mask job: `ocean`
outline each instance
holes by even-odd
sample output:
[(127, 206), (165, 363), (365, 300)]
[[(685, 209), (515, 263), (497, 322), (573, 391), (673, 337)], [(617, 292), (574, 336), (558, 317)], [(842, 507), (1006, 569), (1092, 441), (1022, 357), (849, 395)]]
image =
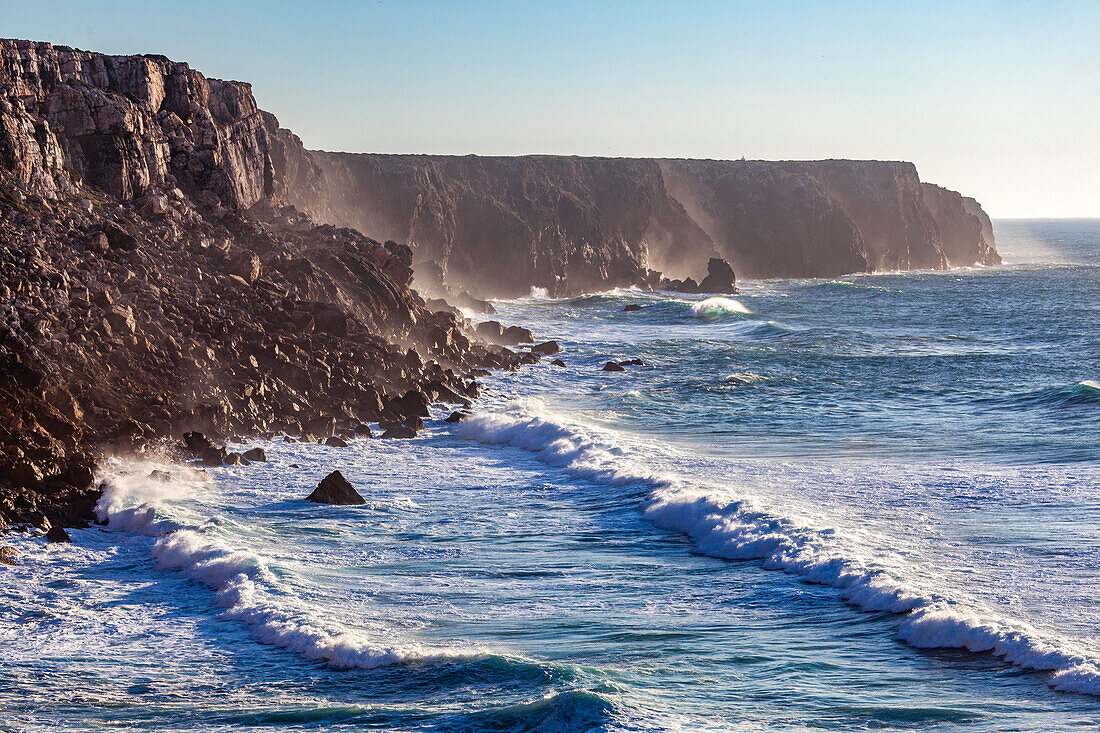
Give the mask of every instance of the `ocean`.
[[(261, 441), (270, 462), (201, 473), (185, 466), (112, 459), (100, 473), (108, 488), (98, 510), (106, 525), (72, 531), (72, 546), (7, 535), (0, 542), (17, 546), (19, 564), (0, 572), (0, 730), (183, 729), (194, 730), (365, 729), (449, 731), (866, 730), (1075, 731), (1100, 724), (1100, 222), (1000, 220), (994, 223), (1003, 267), (848, 276), (832, 280), (747, 280), (739, 296), (713, 297), (621, 290), (556, 301), (542, 294), (496, 303), (500, 319), (560, 342), (565, 368), (549, 363), (488, 377), (471, 419), (454, 425), (435, 418), (415, 441), (354, 440), (348, 448)], [(368, 500), (363, 507), (333, 507), (303, 502), (324, 474), (339, 469)], [(642, 360), (620, 372), (601, 371), (605, 361)]]

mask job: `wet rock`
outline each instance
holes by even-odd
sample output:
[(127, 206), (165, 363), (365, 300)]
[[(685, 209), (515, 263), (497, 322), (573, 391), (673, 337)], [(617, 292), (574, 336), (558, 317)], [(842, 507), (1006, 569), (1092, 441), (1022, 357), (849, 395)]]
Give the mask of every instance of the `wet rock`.
[(459, 411), (454, 411), (446, 418), (446, 422), (451, 423), (455, 423), (460, 422), (464, 420), (469, 416), (469, 412)]
[(416, 437), (416, 430), (411, 427), (404, 425), (396, 425), (385, 430), (381, 437), (384, 439), (410, 439)]
[(502, 345), (514, 345), (533, 342), (533, 333), (528, 329), (517, 326), (509, 326), (502, 331), (501, 338)]
[(184, 446), (187, 451), (194, 456), (199, 457), (205, 452), (217, 448), (207, 436), (200, 432), (193, 431), (184, 433), (183, 438)]
[(609, 372), (623, 372), (625, 371), (624, 367), (613, 361), (608, 361), (602, 369), (602, 371)]
[(497, 344), (502, 343), (504, 328), (498, 321), (485, 321), (477, 325), (475, 330), (478, 336), (491, 343)]
[(51, 543), (71, 543), (72, 541), (68, 533), (60, 526), (53, 526), (46, 532), (46, 539)]
[(243, 458), (251, 462), (266, 462), (268, 459), (266, 452), (261, 447), (255, 447), (245, 451), (242, 455)]
[(698, 286), (698, 291), (705, 293), (737, 294), (738, 290), (735, 285), (736, 279), (734, 271), (727, 261), (719, 258), (710, 258), (708, 265), (708, 274)]
[(171, 480), (171, 474), (165, 470), (155, 469), (150, 472), (147, 477), (148, 479), (160, 482), (167, 482)]
[(644, 306), (637, 304), (627, 304), (622, 310), (622, 312), (634, 312), (642, 310)]
[(557, 342), (552, 340), (531, 346), (531, 351), (543, 355), (553, 355), (561, 352), (561, 348)]
[(553, 360), (551, 364), (557, 367), (562, 367), (562, 368), (566, 367), (566, 363), (562, 359), (558, 358)]
[(369, 425), (364, 424), (360, 423), (354, 430), (356, 436), (370, 438), (372, 437), (372, 433)]
[(17, 563), (16, 557), (18, 556), (18, 548), (11, 546), (2, 546), (0, 549), (0, 564), (11, 565), (16, 565)]
[(640, 359), (636, 358), (624, 360), (617, 363), (621, 366), (644, 366), (644, 362)]
[(348, 443), (344, 439), (337, 436), (331, 436), (325, 440), (325, 444), (331, 447), (347, 447)]
[(306, 498), (309, 502), (338, 505), (362, 505), (366, 503), (365, 499), (361, 496), (347, 479), (337, 469), (322, 479), (315, 490)]

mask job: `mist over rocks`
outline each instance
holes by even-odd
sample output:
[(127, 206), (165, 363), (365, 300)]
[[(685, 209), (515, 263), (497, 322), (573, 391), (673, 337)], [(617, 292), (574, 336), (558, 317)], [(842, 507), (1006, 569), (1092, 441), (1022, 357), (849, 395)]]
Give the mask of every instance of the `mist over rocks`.
[[(550, 156), (495, 157), (332, 153), (297, 149), (285, 176), (287, 200), (322, 221), (348, 226), (411, 246), (418, 287), (439, 294), (467, 291), (478, 297), (517, 297), (537, 286), (558, 297), (622, 286), (661, 287), (663, 282), (699, 283), (707, 274), (711, 258), (725, 259), (740, 276), (830, 277), (857, 272), (955, 267), (999, 263), (989, 219), (974, 200), (920, 181), (915, 165), (906, 162), (836, 160), (797, 162), (598, 158)], [(280, 130), (288, 148), (301, 142)]]
[[(934, 268), (998, 261), (989, 220), (974, 200), (920, 181), (912, 164), (869, 161), (788, 162), (345, 154), (310, 151), (271, 114), (258, 109), (248, 83), (209, 79), (185, 64), (154, 55), (106, 55), (38, 42), (0, 39), (0, 502), (0, 521), (74, 527), (90, 519), (99, 493), (92, 484), (97, 455), (137, 450), (194, 430), (218, 438), (279, 432), (326, 439), (378, 421), (386, 437), (412, 438), (423, 425), (424, 404), (472, 400), (480, 390), (473, 378), (487, 368), (515, 369), (540, 359), (537, 352), (516, 353), (506, 346), (536, 341), (523, 327), (493, 323), (478, 334), (457, 307), (491, 314), (490, 297), (526, 295), (535, 286), (557, 296), (626, 286), (735, 293), (734, 271), (744, 275), (827, 275), (879, 269)], [(419, 288), (450, 299), (428, 304), (412, 286)]]
[(201, 451), (219, 465), (245, 461), (214, 446), (210, 438), (283, 432), (302, 436), (323, 426), (324, 439), (368, 422), (389, 420), (420, 429), (423, 403), (472, 399), (480, 391), (471, 374), (483, 368), (517, 368), (523, 357), (479, 339), (461, 314), (431, 310), (412, 288), (412, 251), (398, 242), (381, 243), (354, 230), (318, 224), (281, 198), (284, 185), (276, 173), (287, 165), (274, 118), (257, 109), (248, 84), (207, 79), (186, 65), (157, 56), (111, 56), (27, 41), (0, 40), (0, 376), (0, 522), (77, 527), (91, 520), (99, 491), (92, 485), (97, 456), (171, 444), (190, 431), (184, 454)]

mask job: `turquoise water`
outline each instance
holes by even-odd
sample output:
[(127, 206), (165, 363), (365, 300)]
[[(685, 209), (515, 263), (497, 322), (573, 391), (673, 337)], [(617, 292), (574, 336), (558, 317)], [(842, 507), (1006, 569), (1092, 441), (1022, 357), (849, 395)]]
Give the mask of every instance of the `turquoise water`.
[[(1006, 266), (947, 272), (748, 282), (732, 300), (620, 291), (561, 301), (534, 297), (497, 304), (502, 317), (562, 343), (566, 369), (545, 364), (489, 378), (473, 419), (458, 426), (436, 422), (416, 441), (357, 440), (347, 449), (270, 442), (270, 463), (198, 475), (177, 466), (167, 483), (146, 478), (155, 465), (116, 461), (103, 472), (111, 487), (101, 508), (110, 525), (75, 532), (73, 547), (20, 539), (21, 564), (0, 574), (0, 730), (101, 728), (474, 730), (1092, 730), (1100, 721), (1100, 448), (1100, 222), (996, 222)], [(301, 501), (328, 471), (339, 468), (369, 500), (365, 507), (325, 507)], [(605, 360), (638, 357), (646, 363), (620, 374), (599, 371)]]

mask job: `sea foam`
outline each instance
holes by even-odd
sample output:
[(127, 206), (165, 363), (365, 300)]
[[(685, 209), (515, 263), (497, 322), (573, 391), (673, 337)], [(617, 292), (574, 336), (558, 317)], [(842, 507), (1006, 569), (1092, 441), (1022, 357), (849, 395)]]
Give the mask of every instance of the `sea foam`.
[(804, 581), (836, 588), (844, 601), (864, 611), (889, 612), (900, 616), (898, 638), (917, 648), (957, 648), (990, 653), (1020, 667), (1052, 673), (1047, 682), (1058, 690), (1100, 695), (1100, 660), (1077, 648), (1071, 640), (1045, 634), (1021, 621), (1008, 619), (974, 601), (960, 599), (948, 589), (922, 586), (904, 569), (842, 532), (791, 517), (766, 507), (756, 496), (738, 496), (729, 488), (689, 486), (674, 476), (655, 472), (634, 456), (644, 455), (596, 429), (549, 415), (536, 400), (516, 400), (502, 410), (479, 412), (454, 428), (458, 436), (483, 443), (508, 445), (532, 451), (540, 460), (579, 478), (615, 487), (637, 485), (648, 494), (641, 509), (654, 526), (687, 535), (702, 554), (724, 559), (761, 561), (764, 568), (788, 572)]
[(181, 467), (138, 462), (111, 460), (97, 478), (105, 487), (96, 509), (98, 516), (112, 529), (158, 537), (151, 551), (162, 569), (177, 570), (214, 591), (215, 602), (224, 618), (244, 622), (260, 642), (294, 651), (302, 656), (340, 668), (372, 668), (416, 660), (462, 657), (460, 651), (427, 649), (417, 644), (390, 645), (367, 637), (364, 633), (324, 619), (323, 611), (313, 608), (280, 585), (268, 559), (248, 549), (235, 546), (217, 533), (217, 525), (198, 516), (189, 508), (196, 496), (210, 489), (205, 473)]
[(724, 297), (711, 297), (691, 305), (690, 312), (695, 318), (711, 318), (726, 314), (750, 314), (750, 310), (738, 300)]

